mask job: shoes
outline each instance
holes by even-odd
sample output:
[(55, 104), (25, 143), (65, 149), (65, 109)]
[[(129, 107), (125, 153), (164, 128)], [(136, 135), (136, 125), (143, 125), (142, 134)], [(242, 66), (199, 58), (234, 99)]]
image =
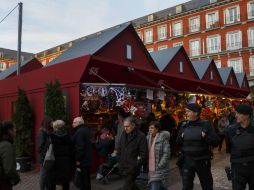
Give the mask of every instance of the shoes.
[(99, 173), (97, 173), (96, 178), (96, 180), (100, 180), (104, 177)]

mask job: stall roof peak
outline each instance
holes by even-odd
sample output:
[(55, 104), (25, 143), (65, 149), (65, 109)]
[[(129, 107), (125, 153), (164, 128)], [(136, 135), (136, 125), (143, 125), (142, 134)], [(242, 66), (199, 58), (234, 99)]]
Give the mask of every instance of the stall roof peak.
[(192, 64), (194, 68), (197, 73), (200, 80), (202, 79), (209, 66), (212, 62), (212, 59), (203, 59), (205, 60), (192, 61)]
[(150, 54), (152, 57), (156, 65), (161, 72), (165, 69), (170, 62), (182, 47), (183, 46), (176, 46), (178, 47), (169, 48), (157, 51), (158, 52), (150, 52)]
[(83, 37), (83, 40), (77, 42), (73, 44), (73, 46), (64, 52), (58, 57), (53, 60), (46, 65), (48, 66), (53, 65), (76, 58), (87, 55), (92, 55), (96, 53), (97, 52), (114, 38), (131, 25), (129, 22), (127, 22), (104, 30), (102, 31), (97, 32), (93, 34)]
[(226, 84), (230, 73), (233, 69), (233, 67), (224, 67), (222, 68), (218, 68), (218, 70), (222, 79), (224, 86)]
[(235, 73), (239, 86), (240, 87), (241, 87), (245, 77), (245, 73)]

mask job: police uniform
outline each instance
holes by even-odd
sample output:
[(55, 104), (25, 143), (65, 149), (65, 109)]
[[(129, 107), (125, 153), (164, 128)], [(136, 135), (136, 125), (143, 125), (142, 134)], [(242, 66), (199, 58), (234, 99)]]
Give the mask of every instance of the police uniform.
[(247, 183), (250, 190), (254, 190), (254, 121), (252, 117), (252, 109), (250, 106), (243, 104), (240, 105), (236, 106), (236, 111), (241, 114), (248, 115), (250, 116), (250, 123), (248, 127), (244, 128), (238, 123), (231, 125), (228, 129), (226, 133), (226, 139), (228, 152), (232, 155), (230, 159), (231, 161), (232, 180), (233, 190), (245, 190)]
[[(214, 131), (212, 127), (210, 122), (205, 120), (198, 119), (194, 121), (184, 121), (180, 127), (180, 129), (177, 140), (177, 143), (181, 145), (182, 149), (181, 149), (183, 156), (183, 161), (182, 166), (180, 169), (182, 177), (183, 185), (183, 190), (193, 190), (193, 181), (196, 173), (197, 173), (203, 190), (213, 190), (213, 180), (211, 172), (211, 163), (210, 161), (212, 157), (212, 153), (210, 149), (210, 145), (215, 147), (219, 145), (219, 138)], [(201, 110), (193, 104), (190, 106), (188, 103), (187, 108), (195, 112), (200, 112)], [(202, 132), (206, 134), (205, 137), (202, 137)]]

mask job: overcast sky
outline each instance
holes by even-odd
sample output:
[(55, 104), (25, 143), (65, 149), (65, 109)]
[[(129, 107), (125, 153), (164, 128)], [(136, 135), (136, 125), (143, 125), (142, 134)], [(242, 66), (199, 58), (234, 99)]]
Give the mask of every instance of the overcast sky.
[[(190, 0), (23, 0), (23, 22), (22, 45), (22, 51), (36, 53), (92, 33), (141, 17), (157, 11), (165, 9), (175, 5), (189, 1)], [(0, 47), (10, 49), (17, 49), (18, 10), (19, 9), (15, 9), (0, 25)], [(0, 21), (21, 1), (14, 0), (0, 0)]]

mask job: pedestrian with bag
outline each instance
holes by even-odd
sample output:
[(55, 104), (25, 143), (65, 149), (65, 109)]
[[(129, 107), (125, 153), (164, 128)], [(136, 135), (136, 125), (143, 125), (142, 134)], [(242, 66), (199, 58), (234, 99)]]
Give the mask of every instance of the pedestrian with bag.
[[(72, 175), (73, 157), (73, 148), (71, 138), (66, 129), (65, 122), (61, 120), (57, 120), (53, 122), (53, 131), (50, 135), (50, 143), (52, 143), (53, 151), (55, 159), (54, 164), (52, 168), (49, 168), (49, 171), (46, 171), (47, 178), (48, 184), (48, 190), (54, 190), (56, 189), (56, 185), (60, 185), (62, 186), (62, 190), (69, 190), (69, 186), (71, 179)], [(45, 161), (44, 164), (46, 164)], [(46, 162), (46, 157), (45, 160)]]
[(160, 128), (161, 127), (159, 122), (157, 121), (151, 121), (149, 125), (149, 133), (147, 137), (149, 154), (149, 160), (148, 164), (149, 168), (149, 180), (148, 182), (149, 186), (149, 190), (166, 190), (168, 185), (169, 171), (170, 149), (169, 141), (170, 139), (170, 133), (167, 131), (161, 131)]
[(177, 142), (181, 147), (181, 161), (177, 161), (180, 166), (180, 172), (182, 176), (183, 190), (192, 190), (194, 185), (193, 183), (196, 172), (197, 173), (203, 190), (213, 190), (213, 178), (211, 172), (211, 162), (212, 154), (210, 146), (215, 147), (219, 145), (219, 138), (216, 134), (210, 122), (209, 121), (200, 119), (201, 107), (194, 103), (188, 103), (185, 109), (187, 120), (182, 122), (180, 126), (179, 133), (177, 138)]
[(12, 189), (13, 186), (18, 184), (20, 180), (20, 177), (16, 170), (16, 160), (15, 149), (13, 144), (15, 135), (15, 127), (12, 122), (8, 121), (6, 122), (0, 123), (0, 190), (12, 190), (13, 188)]
[(41, 166), (40, 169), (40, 177), (39, 181), (40, 185), (40, 190), (46, 190), (46, 184), (47, 186), (46, 177), (46, 172), (43, 166), (45, 156), (46, 156), (47, 149), (49, 145), (49, 143), (48, 141), (50, 133), (52, 133), (53, 130), (52, 125), (53, 121), (51, 117), (45, 116), (42, 121), (41, 126), (38, 137), (37, 136), (37, 141), (39, 157), (39, 162)]
[(231, 176), (232, 182), (232, 186), (233, 190), (245, 190), (248, 183), (249, 190), (254, 190), (254, 128), (253, 111), (252, 107), (246, 104), (240, 104), (235, 107), (236, 113), (236, 124), (230, 125), (226, 132), (226, 143), (228, 152), (231, 156), (230, 160), (231, 162)]
[(75, 155), (75, 165), (78, 170), (76, 170), (77, 177), (79, 176), (80, 178), (79, 183), (78, 185), (80, 190), (91, 190), (90, 168), (91, 167), (92, 157), (92, 144), (90, 138), (90, 134), (89, 129), (84, 123), (84, 121), (82, 117), (76, 117), (73, 121), (73, 127), (75, 131), (73, 137), (72, 135), (72, 140), (74, 145)]

